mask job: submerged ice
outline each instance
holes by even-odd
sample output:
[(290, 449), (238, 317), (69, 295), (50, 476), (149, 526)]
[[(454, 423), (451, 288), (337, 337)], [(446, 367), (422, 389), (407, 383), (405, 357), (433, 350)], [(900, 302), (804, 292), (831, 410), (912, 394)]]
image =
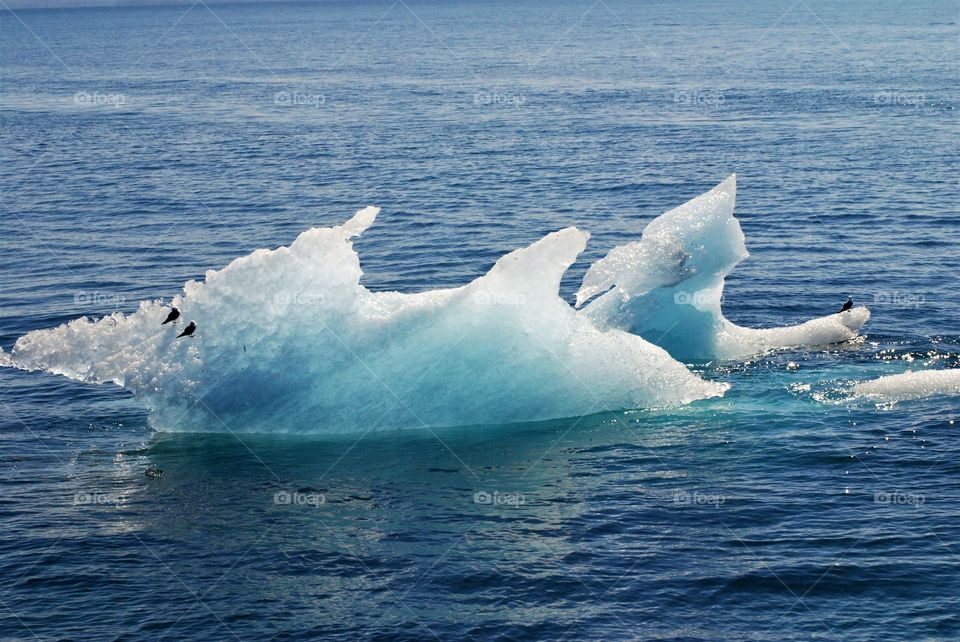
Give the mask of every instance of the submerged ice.
[[(162, 301), (143, 301), (136, 312), (92, 320), (85, 317), (55, 328), (31, 332), (19, 339), (9, 354), (0, 352), (0, 365), (51, 372), (89, 383), (115, 383), (132, 392), (150, 411), (150, 425), (161, 431), (303, 432), (350, 432), (387, 428), (510, 423), (581, 415), (612, 410), (674, 406), (723, 395), (730, 385), (702, 379), (677, 360), (733, 359), (771, 348), (832, 343), (853, 338), (870, 316), (864, 307), (794, 326), (759, 330), (739, 327), (723, 318), (719, 303), (725, 276), (747, 255), (742, 232), (733, 214), (736, 181), (732, 176), (714, 189), (651, 222), (639, 241), (618, 247), (590, 268), (577, 295), (577, 310), (558, 296), (561, 277), (582, 251), (590, 235), (573, 227), (561, 230), (501, 258), (488, 273), (461, 287), (410, 294), (370, 291), (359, 282), (363, 271), (351, 241), (373, 223), (379, 210), (368, 206), (340, 227), (307, 229), (289, 247), (256, 251), (187, 284), (171, 303), (183, 312), (178, 327), (160, 325), (170, 310)], [(178, 340), (175, 335), (192, 319), (199, 325), (195, 336)]]
[(658, 217), (646, 227), (639, 241), (617, 247), (590, 267), (577, 294), (577, 307), (592, 299), (581, 311), (599, 327), (625, 329), (665, 348), (676, 358), (686, 361), (741, 358), (771, 349), (836, 343), (855, 338), (870, 316), (866, 307), (856, 307), (845, 312), (814, 319), (798, 325), (763, 329), (745, 328), (732, 323), (723, 316), (720, 305), (725, 278), (735, 266), (748, 256), (742, 230), (733, 214), (737, 180), (731, 176), (712, 190)]

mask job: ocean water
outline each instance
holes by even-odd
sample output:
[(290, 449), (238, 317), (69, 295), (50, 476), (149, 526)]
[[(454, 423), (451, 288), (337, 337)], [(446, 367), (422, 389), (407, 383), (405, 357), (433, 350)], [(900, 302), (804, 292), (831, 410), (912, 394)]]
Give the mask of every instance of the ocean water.
[[(733, 384), (725, 397), (667, 411), (630, 411), (527, 424), (329, 436), (321, 416), (300, 435), (250, 435), (237, 426), (213, 435), (151, 433), (144, 409), (119, 388), (86, 385), (50, 375), (0, 368), (0, 639), (88, 639), (941, 640), (960, 638), (960, 469), (956, 447), (960, 400), (949, 395), (895, 404), (834, 403), (847, 382), (915, 369), (960, 367), (958, 159), (958, 9), (955, 2), (484, 2), (377, 2), (24, 10), (0, 13), (0, 346), (7, 350), (28, 331), (136, 307), (139, 300), (173, 296), (182, 284), (257, 248), (285, 245), (310, 226), (337, 224), (368, 203), (384, 209), (357, 244), (368, 288), (409, 292), (466, 284), (507, 252), (571, 224), (592, 232), (586, 251), (566, 275), (560, 292), (571, 301), (587, 266), (614, 246), (634, 240), (652, 218), (738, 173), (737, 212), (752, 255), (726, 281), (724, 311), (745, 327), (786, 325), (833, 312), (848, 295), (872, 309), (864, 340), (825, 349), (785, 351), (737, 362), (695, 365), (705, 378)], [(143, 475), (149, 465), (166, 471), (158, 480)]]

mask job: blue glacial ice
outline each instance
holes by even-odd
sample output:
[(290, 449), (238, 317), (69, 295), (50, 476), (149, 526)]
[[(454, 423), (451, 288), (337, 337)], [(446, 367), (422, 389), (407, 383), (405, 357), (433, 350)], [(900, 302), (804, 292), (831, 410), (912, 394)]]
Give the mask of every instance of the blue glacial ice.
[(725, 277), (748, 255), (742, 230), (733, 214), (736, 194), (735, 174), (706, 193), (658, 217), (646, 227), (639, 241), (616, 247), (590, 267), (577, 294), (577, 306), (583, 315), (591, 319), (598, 328), (619, 328), (638, 335), (664, 348), (676, 358), (686, 362), (737, 359), (772, 349), (832, 344), (855, 338), (870, 316), (868, 308), (858, 306), (846, 312), (813, 319), (798, 325), (761, 329), (744, 328), (731, 322), (722, 315), (721, 302)]
[(585, 246), (589, 234), (569, 227), (501, 258), (489, 272), (465, 286), (413, 294), (370, 291), (360, 284), (361, 266), (351, 240), (372, 224), (379, 210), (366, 207), (341, 227), (309, 229), (288, 247), (254, 252), (206, 275), (203, 282), (190, 281), (172, 303), (182, 310), (181, 326), (195, 319), (199, 328), (194, 338), (174, 339), (178, 329), (160, 325), (169, 310), (161, 301), (142, 302), (134, 314), (115, 313), (99, 320), (82, 318), (52, 329), (33, 331), (18, 340), (10, 354), (0, 355), (8, 366), (49, 372), (92, 383), (113, 382), (134, 393), (150, 410), (150, 425), (161, 431), (303, 432), (352, 432), (386, 428), (505, 423), (582, 415), (608, 410), (673, 406), (723, 394), (729, 384), (702, 380), (662, 349), (617, 328), (598, 329), (557, 295), (561, 277)]
[[(148, 409), (151, 427), (161, 431), (298, 432), (354, 432), (378, 429), (509, 423), (585, 415), (602, 411), (676, 406), (723, 395), (730, 384), (704, 380), (677, 360), (736, 358), (775, 347), (833, 343), (853, 338), (870, 315), (864, 307), (790, 327), (759, 330), (741, 328), (724, 319), (719, 304), (725, 275), (747, 255), (739, 224), (733, 216), (735, 184), (733, 176), (711, 191), (652, 221), (639, 241), (616, 248), (588, 270), (576, 303), (594, 300), (579, 311), (558, 296), (561, 277), (584, 249), (590, 235), (573, 227), (561, 230), (501, 258), (488, 273), (461, 287), (410, 294), (370, 291), (360, 283), (362, 271), (351, 241), (372, 225), (379, 210), (368, 206), (340, 227), (307, 229), (288, 247), (258, 250), (187, 284), (171, 303), (183, 311), (178, 328), (160, 325), (170, 308), (159, 300), (141, 302), (138, 311), (94, 320), (84, 317), (55, 328), (30, 332), (18, 340), (9, 354), (0, 351), (0, 365), (52, 373), (89, 383), (114, 383), (132, 392)], [(175, 339), (178, 330), (193, 319), (200, 327), (193, 338)]]

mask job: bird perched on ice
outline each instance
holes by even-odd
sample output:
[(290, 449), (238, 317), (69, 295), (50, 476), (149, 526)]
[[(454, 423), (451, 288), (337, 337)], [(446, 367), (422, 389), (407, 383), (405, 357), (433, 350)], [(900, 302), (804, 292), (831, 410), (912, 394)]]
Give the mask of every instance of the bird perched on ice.
[(850, 310), (853, 306), (853, 304), (852, 297), (848, 297), (847, 301), (846, 301), (838, 312), (839, 313), (841, 313)]
[(176, 321), (180, 316), (180, 312), (178, 308), (172, 307), (168, 315), (161, 325), (164, 325), (168, 323)]
[(177, 337), (178, 338), (185, 337), (189, 337), (193, 335), (197, 328), (197, 325), (195, 321), (191, 321), (188, 325)]

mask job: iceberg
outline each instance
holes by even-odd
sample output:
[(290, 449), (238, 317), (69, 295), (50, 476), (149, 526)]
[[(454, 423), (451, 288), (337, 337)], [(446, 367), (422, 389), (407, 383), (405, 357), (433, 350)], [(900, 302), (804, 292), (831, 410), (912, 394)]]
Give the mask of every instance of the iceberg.
[(866, 398), (881, 403), (892, 403), (934, 396), (953, 396), (960, 395), (960, 368), (936, 370), (924, 370), (884, 376), (875, 379), (855, 383), (850, 392), (852, 398)]
[[(351, 241), (372, 224), (380, 210), (368, 206), (341, 226), (307, 229), (290, 246), (253, 251), (217, 271), (208, 271), (203, 281), (189, 281), (171, 303), (183, 312), (177, 327), (161, 324), (170, 308), (159, 300), (141, 302), (133, 314), (116, 313), (95, 321), (84, 317), (54, 328), (33, 331), (18, 339), (10, 352), (0, 354), (1, 365), (62, 375), (85, 383), (114, 383), (132, 392), (149, 410), (149, 423), (155, 430), (187, 432), (357, 432), (377, 429), (506, 423), (585, 415), (602, 411), (674, 406), (723, 395), (730, 385), (701, 379), (662, 348), (610, 324), (596, 326), (591, 315), (579, 313), (558, 295), (561, 277), (585, 247), (589, 234), (574, 228), (563, 229), (501, 258), (488, 273), (461, 287), (410, 294), (370, 291), (359, 282), (363, 271)], [(199, 326), (194, 337), (176, 339), (178, 331), (192, 319)]]
[(761, 329), (741, 327), (726, 319), (720, 309), (725, 277), (748, 255), (742, 230), (733, 214), (736, 194), (736, 176), (732, 175), (710, 191), (656, 218), (645, 228), (639, 241), (616, 247), (587, 270), (576, 298), (576, 307), (599, 328), (626, 330), (664, 348), (677, 359), (687, 362), (739, 359), (773, 349), (832, 344), (854, 339), (871, 315), (866, 307), (855, 307), (845, 312), (813, 319), (798, 325)]

